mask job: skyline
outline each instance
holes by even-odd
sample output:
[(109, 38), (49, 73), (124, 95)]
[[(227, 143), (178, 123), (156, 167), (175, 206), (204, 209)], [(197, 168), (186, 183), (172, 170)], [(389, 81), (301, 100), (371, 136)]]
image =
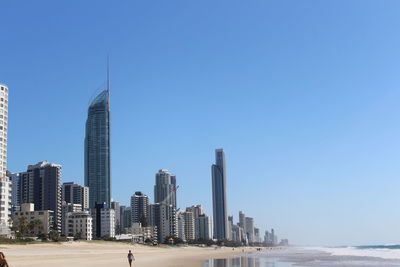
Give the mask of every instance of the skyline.
[[(239, 209), (256, 219), (257, 227), (264, 229), (274, 228), (280, 237), (286, 237), (296, 244), (349, 245), (387, 243), (398, 243), (400, 233), (395, 222), (400, 220), (400, 215), (393, 212), (400, 203), (397, 190), (400, 185), (398, 165), (400, 148), (398, 119), (400, 112), (397, 101), (400, 97), (398, 74), (400, 56), (396, 48), (400, 43), (397, 31), (400, 21), (395, 13), (400, 4), (393, 1), (378, 4), (371, 1), (337, 1), (330, 3), (288, 1), (284, 3), (253, 1), (245, 5), (236, 2), (161, 4), (153, 6), (140, 2), (134, 4), (123, 2), (110, 7), (102, 0), (95, 6), (88, 3), (61, 4), (57, 10), (49, 0), (26, 4), (22, 9), (14, 3), (0, 3), (5, 17), (0, 28), (1, 51), (0, 80), (10, 86), (10, 103), (8, 165), (11, 172), (24, 171), (28, 165), (45, 160), (63, 165), (63, 182), (74, 181), (84, 185), (83, 150), (84, 127), (89, 99), (104, 79), (105, 57), (110, 52), (113, 89), (112, 102), (112, 153), (113, 199), (127, 205), (135, 191), (141, 191), (153, 198), (154, 173), (163, 167), (176, 174), (179, 187), (178, 206), (184, 207), (202, 203), (209, 215), (212, 208), (210, 166), (215, 148), (223, 147), (228, 156), (228, 215), (233, 215), (236, 222)], [(257, 202), (268, 203), (267, 212), (260, 213)]]

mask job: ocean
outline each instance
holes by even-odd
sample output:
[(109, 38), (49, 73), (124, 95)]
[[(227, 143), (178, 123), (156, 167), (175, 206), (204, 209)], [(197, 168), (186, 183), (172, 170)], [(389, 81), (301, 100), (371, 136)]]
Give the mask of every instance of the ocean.
[(217, 259), (207, 260), (204, 265), (206, 267), (288, 267), (295, 266), (314, 267), (318, 266), (325, 267), (373, 267), (396, 266), (400, 267), (400, 245), (379, 245), (375, 246), (336, 247), (292, 247), (258, 252), (250, 253), (233, 258), (227, 259)]

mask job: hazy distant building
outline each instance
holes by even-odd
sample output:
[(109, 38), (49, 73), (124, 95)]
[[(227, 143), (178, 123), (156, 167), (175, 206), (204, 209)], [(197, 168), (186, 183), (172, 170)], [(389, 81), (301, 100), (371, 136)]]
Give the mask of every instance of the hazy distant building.
[(111, 154), (110, 149), (110, 95), (109, 86), (107, 86), (107, 90), (102, 91), (91, 103), (88, 109), (88, 115), (86, 123), (85, 144), (85, 153), (84, 157), (85, 169), (85, 186), (89, 186), (89, 207), (94, 208), (96, 203), (106, 203), (108, 207), (110, 207), (111, 197), (111, 167), (110, 158)]
[(214, 234), (214, 238), (219, 239), (229, 239), (228, 226), (227, 207), (226, 184), (226, 168), (225, 155), (223, 149), (218, 149), (215, 151), (216, 159), (216, 163), (212, 165), (212, 184), (213, 206)]
[(250, 217), (245, 217), (245, 230), (249, 244), (250, 243), (256, 242), (254, 240), (254, 219)]
[[(132, 223), (141, 223), (145, 222), (147, 224), (149, 223), (149, 197), (138, 190), (132, 197), (131, 195), (131, 212), (132, 220), (131, 218)], [(147, 225), (142, 225), (146, 228)]]
[(176, 176), (171, 174), (170, 173), (167, 169), (161, 169), (156, 175), (156, 183), (154, 189), (155, 203), (160, 203), (168, 205), (171, 205), (176, 208), (177, 207), (176, 190), (177, 190), (176, 183)]
[(260, 233), (260, 232), (259, 228), (256, 228), (255, 226), (254, 231), (254, 242), (259, 243), (261, 242)]
[(54, 220), (53, 218), (54, 227), (57, 231), (61, 232), (61, 180), (61, 165), (51, 163), (44, 161), (37, 164), (28, 166), (28, 170), (26, 172), (20, 173), (21, 191), (21, 203), (33, 203), (35, 211), (50, 210), (54, 212)]
[(122, 232), (124, 233), (126, 232), (125, 229), (130, 228), (132, 224), (131, 207), (129, 207), (121, 206), (120, 211), (121, 209), (121, 215), (122, 228)]
[(11, 204), (12, 199), (11, 190), (11, 183), (9, 178), (6, 174), (7, 166), (7, 144), (8, 122), (8, 88), (5, 84), (0, 84), (0, 183), (1, 187), (0, 194), (1, 201), (0, 202), (0, 236), (10, 236), (9, 221), (11, 215)]
[(175, 206), (171, 205), (168, 205), (160, 203), (150, 204), (150, 222), (151, 226), (156, 226), (158, 235), (158, 243), (164, 243), (167, 237), (178, 237), (178, 225)]
[(234, 240), (232, 239), (233, 223), (233, 216), (228, 216), (228, 240)]
[(67, 182), (62, 184), (62, 201), (64, 201), (68, 203), (76, 204), (80, 204), (82, 208), (82, 210), (86, 210), (89, 209), (89, 188), (85, 186), (80, 185), (74, 182)]
[(196, 239), (207, 239), (205, 240), (213, 239), (213, 222), (212, 218), (203, 214), (196, 218)]

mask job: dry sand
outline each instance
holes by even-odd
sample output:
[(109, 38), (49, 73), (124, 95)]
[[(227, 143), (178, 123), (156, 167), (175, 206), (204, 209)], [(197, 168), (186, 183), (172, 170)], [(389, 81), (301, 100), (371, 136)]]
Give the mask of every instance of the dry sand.
[[(148, 267), (152, 266), (163, 267), (197, 267), (204, 266), (202, 261), (212, 258), (225, 258), (240, 254), (243, 254), (242, 249), (222, 248), (218, 249), (210, 248), (188, 247), (153, 247), (131, 244), (98, 241), (94, 242), (83, 242), (54, 243), (50, 243), (23, 245), (0, 245), (0, 250), (5, 254), (10, 267), (33, 267), (37, 266), (44, 267), (72, 267), (70, 266), (106, 267), (129, 266), (127, 259), (128, 249), (132, 250), (136, 260), (132, 266)], [(245, 253), (254, 252), (256, 249), (246, 248)]]

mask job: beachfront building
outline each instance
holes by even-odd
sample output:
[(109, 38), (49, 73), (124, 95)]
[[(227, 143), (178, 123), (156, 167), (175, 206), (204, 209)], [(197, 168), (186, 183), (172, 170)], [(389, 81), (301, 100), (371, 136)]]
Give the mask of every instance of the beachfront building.
[(171, 205), (168, 205), (161, 203), (150, 204), (150, 226), (157, 227), (158, 237), (158, 243), (164, 243), (167, 237), (178, 237), (178, 225), (175, 206)]
[(67, 230), (67, 214), (73, 212), (77, 212), (82, 211), (82, 207), (81, 204), (78, 204), (68, 203), (64, 201), (62, 203), (61, 216), (62, 220), (61, 227), (61, 234), (64, 235), (68, 235)]
[(89, 188), (85, 186), (80, 185), (74, 182), (67, 182), (62, 184), (62, 201), (65, 201), (66, 203), (77, 204), (81, 205), (83, 211), (84, 210), (88, 210), (89, 208)]
[(8, 176), (11, 183), (12, 194), (11, 195), (11, 203), (12, 211), (18, 211), (20, 208), (21, 203), (20, 202), (21, 198), (20, 181), (20, 177), (19, 173), (14, 173), (7, 171), (7, 178)]
[(195, 240), (195, 221), (194, 216), (192, 212), (185, 211), (184, 213), (183, 211), (184, 223), (185, 235), (186, 241)]
[(122, 206), (120, 207), (121, 213), (121, 224), (122, 232), (125, 233), (127, 228), (131, 227), (132, 223), (131, 218), (131, 207)]
[(100, 210), (100, 218), (101, 222), (100, 237), (104, 237), (106, 236), (111, 237), (115, 237), (115, 213), (114, 209), (108, 208), (104, 208)]
[(149, 216), (149, 197), (138, 190), (132, 197), (131, 195), (131, 214), (132, 218), (131, 219), (132, 223), (137, 223), (148, 224)]
[(107, 89), (101, 92), (91, 103), (88, 109), (88, 115), (86, 123), (85, 143), (84, 148), (85, 152), (84, 156), (85, 178), (85, 186), (89, 187), (89, 207), (94, 208), (97, 203), (106, 203), (108, 207), (110, 207), (111, 197), (111, 187), (110, 136), (110, 97), (109, 84), (108, 82)]
[[(121, 229), (120, 212), (120, 202), (116, 201), (112, 201), (111, 204), (111, 208), (114, 209), (114, 214), (115, 212), (114, 218), (115, 232), (116, 236), (118, 234), (119, 236), (121, 233)], [(118, 229), (118, 233), (117, 234), (117, 229)]]
[(148, 226), (144, 227), (139, 223), (132, 223), (131, 227), (127, 228), (127, 234), (131, 235), (132, 237), (132, 241), (136, 243), (149, 243), (156, 244), (157, 242), (157, 229), (156, 227)]
[(33, 203), (35, 211), (50, 210), (54, 211), (54, 217), (53, 221), (54, 225), (53, 229), (61, 232), (61, 224), (62, 220), (61, 215), (61, 165), (44, 161), (33, 165), (29, 165), (26, 172), (20, 173), (21, 195), (20, 203)]
[(254, 230), (254, 242), (257, 243), (261, 243), (260, 230), (260, 229), (255, 227)]
[(185, 219), (182, 211), (179, 211), (177, 214), (177, 220), (178, 234), (178, 238), (182, 240), (184, 242), (186, 242), (185, 229)]
[(167, 206), (171, 205), (175, 208), (177, 207), (177, 203), (176, 192), (177, 188), (176, 183), (176, 176), (171, 174), (167, 169), (160, 169), (158, 173), (156, 173), (156, 182), (154, 188), (155, 203), (161, 203), (167, 205)]
[(197, 220), (196, 220), (200, 215), (204, 215), (204, 210), (202, 206), (200, 205), (194, 205), (190, 207), (187, 207), (186, 210), (188, 212), (192, 212), (193, 214), (194, 221), (195, 223), (194, 228), (195, 230), (194, 235), (195, 233), (195, 238), (197, 238), (197, 226), (196, 228)]
[(54, 225), (53, 221), (54, 215), (54, 211), (50, 210), (35, 210), (35, 205), (32, 203), (22, 203), (20, 211), (13, 212), (13, 227), (18, 228), (20, 227), (20, 223), (24, 223), (27, 227), (23, 227), (28, 232), (20, 234), (31, 236), (36, 236), (40, 234), (48, 234), (52, 230), (54, 230)]
[(229, 239), (228, 225), (227, 208), (226, 183), (226, 164), (225, 155), (223, 149), (216, 149), (215, 153), (216, 161), (212, 166), (212, 185), (213, 207), (213, 212), (214, 238), (219, 240), (224, 239)]
[(212, 218), (203, 214), (204, 215), (200, 215), (196, 220), (196, 239), (203, 239), (208, 240), (213, 239), (213, 222)]
[(68, 212), (66, 216), (66, 236), (75, 237), (76, 239), (91, 240), (92, 240), (92, 231), (93, 227), (92, 222), (92, 218), (88, 211), (76, 211), (74, 212)]
[(1, 187), (0, 194), (0, 236), (4, 236), (9, 237), (11, 233), (9, 227), (10, 227), (9, 220), (11, 217), (11, 203), (12, 199), (11, 190), (11, 183), (9, 178), (6, 174), (7, 166), (7, 151), (8, 117), (8, 88), (5, 84), (0, 84), (0, 189)]

